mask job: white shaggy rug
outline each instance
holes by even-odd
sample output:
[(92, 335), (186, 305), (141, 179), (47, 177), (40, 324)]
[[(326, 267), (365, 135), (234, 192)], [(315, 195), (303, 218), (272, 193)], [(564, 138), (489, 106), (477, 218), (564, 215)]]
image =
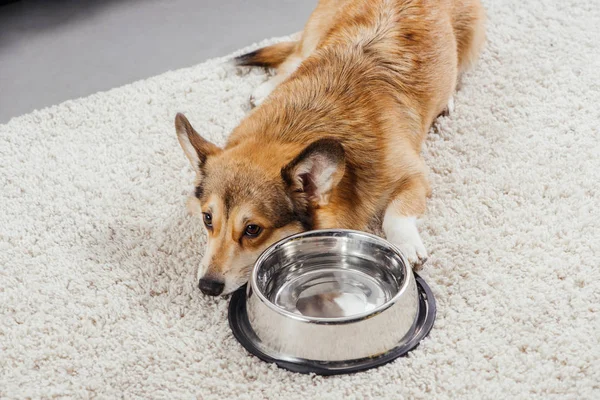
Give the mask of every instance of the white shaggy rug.
[(262, 70), (237, 69), (220, 59), (31, 113), (0, 126), (0, 397), (139, 398), (263, 399), (500, 398), (600, 398), (600, 56), (600, 11), (596, 0), (524, 1), (487, 1), (489, 41), (478, 66), (464, 78), (453, 116), (441, 118), (430, 134), (424, 152), (431, 169), (433, 195), (421, 229), (431, 257), (422, 274), (438, 297), (438, 319), (430, 336), (410, 356), (369, 372), (328, 378), (289, 373), (251, 357), (231, 335), (226, 318), (228, 300), (203, 297), (196, 287), (196, 271), (203, 249), (200, 222), (186, 215), (184, 204), (194, 175), (176, 140), (172, 119), (177, 111), (184, 111), (202, 133), (220, 144), (248, 110), (250, 91), (267, 77)]

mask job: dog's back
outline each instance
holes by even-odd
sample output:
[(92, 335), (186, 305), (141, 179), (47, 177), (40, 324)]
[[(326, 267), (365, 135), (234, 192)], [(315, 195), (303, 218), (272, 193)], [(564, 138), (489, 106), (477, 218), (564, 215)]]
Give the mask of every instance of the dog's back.
[[(436, 102), (435, 95), (448, 91), (446, 87), (454, 89), (456, 77), (471, 65), (477, 57), (484, 40), (484, 13), (479, 0), (321, 0), (307, 23), (301, 41), (279, 43), (240, 57), (238, 61), (240, 65), (257, 65), (277, 68), (285, 75), (288, 70), (295, 71), (302, 62), (309, 75), (321, 62), (307, 63), (310, 58), (329, 59), (345, 66), (353, 65), (358, 61), (366, 64), (371, 62), (369, 73), (386, 72), (386, 81), (396, 83), (399, 94), (414, 95)], [(442, 104), (437, 109), (444, 108), (446, 99), (441, 99)]]

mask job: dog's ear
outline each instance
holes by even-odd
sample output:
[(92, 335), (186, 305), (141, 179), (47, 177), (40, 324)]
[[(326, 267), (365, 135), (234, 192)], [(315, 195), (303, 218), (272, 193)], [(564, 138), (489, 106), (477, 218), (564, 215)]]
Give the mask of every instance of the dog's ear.
[(338, 141), (331, 139), (321, 139), (309, 145), (292, 161), (282, 169), (281, 174), (295, 202), (305, 207), (312, 203), (322, 206), (327, 204), (332, 190), (341, 180), (345, 171), (345, 162), (344, 149)]
[(175, 120), (175, 124), (178, 140), (183, 150), (193, 167), (195, 171), (199, 172), (206, 161), (207, 157), (221, 151), (221, 149), (215, 145), (201, 137), (194, 129), (186, 117), (181, 113), (177, 113)]

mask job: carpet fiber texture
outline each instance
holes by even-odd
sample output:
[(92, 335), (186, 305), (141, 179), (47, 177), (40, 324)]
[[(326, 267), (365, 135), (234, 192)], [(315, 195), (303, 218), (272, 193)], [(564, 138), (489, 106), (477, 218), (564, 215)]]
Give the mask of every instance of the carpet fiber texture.
[(282, 398), (368, 399), (395, 398), (600, 398), (600, 107), (600, 13), (596, 0), (533, 1), (488, 1), (488, 43), (476, 68), (465, 76), (452, 115), (438, 119), (422, 151), (430, 167), (433, 195), (420, 227), (431, 258), (421, 274), (431, 286), (438, 300), (438, 319), (430, 336), (408, 357), (365, 373), (327, 378), (289, 373), (247, 354), (230, 333), (226, 317), (228, 299), (203, 297), (195, 286), (196, 269), (202, 255), (204, 239), (200, 221), (186, 214), (185, 203), (194, 175), (177, 142), (173, 126), (175, 112), (184, 111), (202, 134), (220, 144), (249, 109), (249, 93), (267, 77), (264, 71), (234, 68), (226, 57), (18, 117), (0, 127), (0, 398), (48, 397), (253, 399)]

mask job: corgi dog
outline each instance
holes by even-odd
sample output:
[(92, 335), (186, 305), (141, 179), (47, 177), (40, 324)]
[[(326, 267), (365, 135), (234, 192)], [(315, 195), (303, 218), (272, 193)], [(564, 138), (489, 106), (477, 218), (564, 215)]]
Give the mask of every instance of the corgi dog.
[(292, 234), (313, 229), (338, 228), (365, 230), (376, 224), (388, 240), (399, 248), (414, 269), (421, 267), (428, 256), (418, 230), (417, 219), (425, 212), (426, 200), (430, 193), (426, 167), (420, 155), (422, 143), (435, 118), (451, 107), (458, 78), (476, 59), (484, 41), (484, 12), (479, 0), (321, 0), (310, 17), (298, 41), (278, 43), (236, 58), (237, 65), (276, 68), (276, 75), (255, 90), (251, 98), (254, 108), (232, 132), (223, 149), (205, 140), (181, 113), (175, 117), (175, 126), (179, 142), (196, 173), (195, 190), (188, 203), (189, 210), (201, 215), (208, 235), (207, 248), (198, 271), (199, 287), (204, 294), (214, 296), (229, 293), (246, 283), (256, 258), (271, 244)]

